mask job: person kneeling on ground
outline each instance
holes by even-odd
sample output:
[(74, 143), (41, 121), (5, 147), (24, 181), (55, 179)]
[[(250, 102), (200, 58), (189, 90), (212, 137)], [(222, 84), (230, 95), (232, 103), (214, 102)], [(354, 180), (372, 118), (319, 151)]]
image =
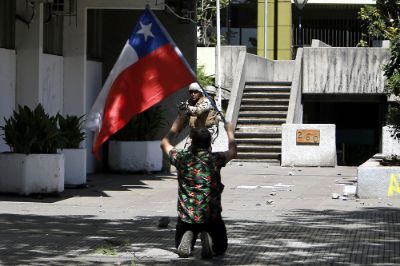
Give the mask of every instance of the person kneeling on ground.
[(171, 164), (176, 167), (178, 175), (178, 219), (176, 227), (175, 243), (179, 257), (189, 257), (193, 248), (198, 234), (200, 234), (202, 246), (202, 250), (201, 254), (203, 258), (211, 258), (215, 255), (222, 255), (226, 250), (228, 245), (227, 238), (226, 227), (221, 215), (222, 210), (221, 201), (221, 196), (224, 186), (221, 181), (220, 170), (232, 159), (236, 157), (237, 152), (236, 143), (234, 137), (234, 126), (230, 123), (225, 123), (225, 129), (227, 132), (229, 147), (228, 151), (213, 153), (211, 151), (211, 133), (205, 128), (191, 130), (192, 143), (188, 150), (178, 150), (170, 143), (182, 127), (185, 119), (178, 117), (174, 122), (171, 128), (161, 142), (161, 147), (164, 153), (167, 154)]

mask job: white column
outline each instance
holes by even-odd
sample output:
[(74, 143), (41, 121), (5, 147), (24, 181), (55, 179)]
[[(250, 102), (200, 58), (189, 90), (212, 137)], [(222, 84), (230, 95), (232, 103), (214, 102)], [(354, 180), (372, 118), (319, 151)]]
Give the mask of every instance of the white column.
[(70, 17), (66, 16), (64, 20), (63, 57), (64, 55), (64, 91), (63, 95), (64, 103), (64, 113), (71, 115), (81, 115), (86, 113), (85, 99), (86, 83), (86, 35), (87, 37), (86, 28), (86, 18), (87, 14), (85, 6), (82, 6), (82, 3), (87, 1), (77, 1), (77, 17)]
[[(43, 5), (37, 2), (33, 5), (28, 4), (26, 1), (17, 1), (16, 6), (17, 14), (27, 21), (16, 20), (16, 64), (16, 104), (25, 105), (34, 108), (40, 102), (41, 96), (40, 88), (41, 88), (40, 72), (41, 58), (43, 39)], [(27, 22), (31, 19), (33, 12), (34, 15), (28, 26)]]

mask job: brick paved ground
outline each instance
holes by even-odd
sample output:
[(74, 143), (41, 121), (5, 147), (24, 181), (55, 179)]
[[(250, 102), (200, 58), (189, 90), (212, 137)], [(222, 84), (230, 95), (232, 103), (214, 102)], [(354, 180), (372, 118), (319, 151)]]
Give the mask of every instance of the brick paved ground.
[[(131, 175), (101, 174), (90, 176), (87, 188), (69, 189), (59, 196), (33, 197), (23, 197), (0, 194), (0, 265), (301, 265), (400, 265), (400, 201), (390, 199), (357, 199), (349, 196), (347, 200), (331, 198), (331, 192), (342, 193), (344, 185), (354, 184), (356, 168), (347, 167), (327, 168), (291, 168), (269, 167), (259, 164), (235, 164), (229, 165), (222, 174), (226, 186), (223, 196), (224, 214), (229, 234), (229, 247), (226, 255), (206, 261), (200, 259), (200, 241), (196, 246), (194, 256), (188, 259), (179, 259), (175, 253), (174, 244), (174, 227), (176, 211), (176, 181), (174, 175)], [(170, 225), (164, 229), (157, 227), (160, 217), (171, 217)]]

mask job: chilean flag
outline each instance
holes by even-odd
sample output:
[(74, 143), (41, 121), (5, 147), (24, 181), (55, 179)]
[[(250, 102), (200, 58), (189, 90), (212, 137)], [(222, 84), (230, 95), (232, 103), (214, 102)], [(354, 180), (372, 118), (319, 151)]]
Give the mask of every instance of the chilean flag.
[(93, 146), (93, 152), (99, 160), (99, 150), (102, 144), (112, 135), (122, 128), (136, 115), (151, 107), (179, 89), (195, 81), (196, 77), (180, 51), (162, 25), (151, 11), (147, 7), (134, 29), (132, 34), (126, 43), (121, 53), (86, 119), (86, 128), (95, 131), (100, 130)]

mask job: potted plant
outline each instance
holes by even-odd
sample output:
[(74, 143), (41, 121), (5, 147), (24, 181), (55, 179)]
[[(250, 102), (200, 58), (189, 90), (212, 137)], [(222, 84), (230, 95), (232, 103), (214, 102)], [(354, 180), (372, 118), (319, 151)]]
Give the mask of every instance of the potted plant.
[(161, 171), (162, 167), (162, 152), (160, 148), (160, 141), (156, 139), (159, 130), (165, 126), (163, 110), (158, 106), (149, 109), (134, 118), (123, 128), (111, 137), (109, 143), (109, 147), (108, 160), (110, 169), (114, 171), (123, 172), (133, 172), (142, 171), (146, 172)]
[(61, 153), (63, 153), (65, 158), (65, 177), (64, 179), (66, 187), (75, 187), (84, 186), (87, 180), (86, 175), (86, 148), (82, 148), (81, 145), (85, 138), (85, 134), (83, 128), (84, 116), (66, 115), (65, 117), (60, 114), (56, 116), (60, 132), (64, 138), (63, 144), (61, 148)]
[(33, 110), (26, 106), (22, 107), (18, 106), (11, 117), (5, 120), (5, 125), (0, 127), (3, 131), (3, 138), (6, 144), (10, 146), (11, 152), (0, 154), (0, 192), (11, 193), (17, 193), (27, 195), (34, 193), (47, 193), (62, 192), (64, 189), (64, 156), (56, 151), (63, 145), (64, 139), (57, 126), (57, 119), (47, 114), (40, 104)]

